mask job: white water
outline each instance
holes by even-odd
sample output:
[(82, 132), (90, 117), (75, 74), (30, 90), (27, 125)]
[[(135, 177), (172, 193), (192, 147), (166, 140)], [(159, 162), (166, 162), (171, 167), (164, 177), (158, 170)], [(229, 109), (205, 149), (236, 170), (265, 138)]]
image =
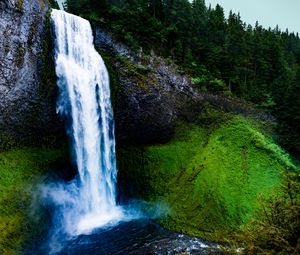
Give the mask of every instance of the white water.
[(120, 220), (123, 216), (122, 210), (116, 204), (116, 174), (117, 176), (115, 153), (114, 121), (111, 103), (108, 72), (102, 59), (93, 46), (93, 39), (91, 27), (88, 21), (60, 10), (53, 10), (51, 16), (54, 25), (55, 35), (55, 49), (56, 73), (58, 77), (59, 97), (57, 105), (57, 111), (65, 120), (68, 134), (72, 143), (73, 159), (76, 164), (78, 172), (77, 179), (67, 184), (54, 184), (43, 189), (44, 197), (50, 198), (59, 209), (58, 224), (61, 224), (65, 232), (71, 235), (76, 235), (89, 232), (93, 229)]
[(55, 1), (58, 3), (60, 9), (63, 10), (64, 8), (64, 6), (66, 2), (65, 0), (59, 0)]

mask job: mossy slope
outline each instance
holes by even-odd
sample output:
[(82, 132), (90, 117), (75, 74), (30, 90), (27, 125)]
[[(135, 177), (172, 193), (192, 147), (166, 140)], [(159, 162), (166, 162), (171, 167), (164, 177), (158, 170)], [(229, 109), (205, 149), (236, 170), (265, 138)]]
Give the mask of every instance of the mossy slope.
[(41, 177), (52, 165), (66, 157), (66, 151), (62, 150), (40, 149), (22, 149), (24, 150), (19, 150), (4, 152), (0, 153), (0, 254), (17, 254), (21, 253), (21, 249), (25, 243), (37, 230), (37, 222), (32, 221), (29, 216), (30, 212), (31, 195), (35, 185)]
[(158, 145), (139, 148), (123, 148), (119, 150), (120, 180), (131, 185), (131, 195), (140, 196), (151, 201), (163, 200), (169, 207), (169, 216), (161, 221), (167, 228), (194, 235), (199, 235), (211, 239), (220, 240), (223, 232), (240, 228), (247, 222), (254, 217), (255, 210), (259, 208), (259, 197), (270, 197), (275, 193), (279, 193), (284, 171), (294, 167), (287, 155), (269, 138), (261, 133), (258, 127), (250, 120), (243, 117), (234, 117), (209, 134), (208, 129), (193, 125), (180, 126), (173, 140), (167, 144)]

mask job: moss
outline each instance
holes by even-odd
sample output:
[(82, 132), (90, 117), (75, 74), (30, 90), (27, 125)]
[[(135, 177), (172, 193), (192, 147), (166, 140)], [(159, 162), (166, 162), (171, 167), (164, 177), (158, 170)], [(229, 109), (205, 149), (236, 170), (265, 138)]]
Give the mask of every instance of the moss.
[(1, 131), (3, 132), (0, 132), (0, 152), (8, 150), (12, 148), (17, 147), (17, 143), (16, 139), (13, 138), (9, 133), (5, 132)]
[(0, 153), (0, 170), (1, 174), (0, 181), (0, 254), (17, 254), (21, 253), (22, 248), (31, 237), (39, 230), (38, 223), (29, 217), (30, 211), (31, 196), (35, 185), (44, 173), (46, 173), (56, 162), (66, 158), (66, 150), (59, 150), (23, 149)]
[(17, 49), (16, 54), (17, 54), (15, 58), (16, 60), (16, 66), (18, 67), (22, 67), (23, 63), (24, 63), (25, 53), (25, 49), (23, 47), (22, 43), (19, 43), (17, 47)]
[(18, 11), (22, 12), (23, 10), (23, 2), (24, 4), (23, 0), (17, 0), (16, 6)]
[(27, 46), (28, 50), (32, 55), (32, 46), (34, 43), (36, 39), (36, 36), (38, 32), (38, 26), (40, 21), (40, 17), (36, 16), (35, 16), (32, 21), (29, 32), (27, 42)]
[(154, 202), (158, 199), (163, 200), (169, 207), (169, 216), (161, 220), (163, 225), (170, 229), (215, 240), (221, 240), (225, 230), (230, 231), (241, 228), (254, 217), (256, 209), (260, 207), (259, 200), (264, 197), (270, 197), (274, 194), (279, 194), (283, 175), (286, 170), (295, 168), (288, 156), (268, 137), (262, 134), (253, 121), (242, 117), (234, 117), (210, 131), (208, 127), (201, 127), (193, 125), (180, 125), (173, 140), (167, 144), (150, 146), (139, 148), (120, 148), (118, 153), (121, 185), (127, 186), (123, 182), (130, 183), (135, 190), (131, 193), (127, 190), (129, 195), (139, 194), (144, 198)]
[(45, 24), (45, 31), (43, 37), (42, 54), (41, 58), (42, 62), (42, 81), (44, 86), (42, 88), (44, 93), (49, 93), (49, 88), (56, 88), (57, 77), (55, 71), (54, 57), (53, 56), (54, 48), (53, 37), (51, 27), (51, 10), (50, 8), (46, 15)]
[(118, 74), (114, 65), (115, 62), (117, 58), (118, 57), (113, 54), (111, 54), (105, 51), (99, 51), (100, 54), (104, 61), (108, 71), (110, 80), (111, 92), (112, 104), (114, 107), (116, 103), (119, 99), (120, 94), (121, 90), (121, 86), (120, 86)]

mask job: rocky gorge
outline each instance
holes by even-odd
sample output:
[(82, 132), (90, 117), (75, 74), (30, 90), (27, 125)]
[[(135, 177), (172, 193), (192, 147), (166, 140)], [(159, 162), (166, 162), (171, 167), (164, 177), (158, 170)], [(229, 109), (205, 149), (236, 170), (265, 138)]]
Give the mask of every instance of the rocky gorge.
[[(276, 121), (274, 117), (264, 111), (255, 109), (252, 105), (236, 98), (200, 92), (178, 66), (154, 53), (146, 54), (142, 50), (135, 52), (115, 39), (109, 32), (94, 24), (93, 27), (95, 47), (104, 59), (110, 76), (112, 99), (115, 117), (117, 152), (119, 202), (125, 202), (134, 199), (140, 199), (159, 206), (165, 211), (158, 221), (161, 225), (173, 231), (206, 238), (215, 241), (224, 241), (224, 233), (230, 233), (241, 228), (255, 218), (260, 206), (260, 201), (281, 193), (285, 171), (295, 171), (297, 167), (290, 157), (274, 140), (272, 126)], [(53, 35), (49, 18), (50, 6), (47, 0), (0, 0), (0, 151), (0, 193), (0, 253), (7, 254), (22, 252), (28, 241), (43, 230), (38, 230), (39, 220), (49, 217), (45, 213), (35, 208), (35, 215), (32, 217), (32, 201), (38, 184), (54, 176), (68, 180), (74, 173), (67, 151), (68, 144), (62, 120), (56, 114), (57, 89), (53, 58)], [(153, 213), (151, 207), (144, 210), (149, 214)], [(20, 198), (23, 191), (27, 194)]]

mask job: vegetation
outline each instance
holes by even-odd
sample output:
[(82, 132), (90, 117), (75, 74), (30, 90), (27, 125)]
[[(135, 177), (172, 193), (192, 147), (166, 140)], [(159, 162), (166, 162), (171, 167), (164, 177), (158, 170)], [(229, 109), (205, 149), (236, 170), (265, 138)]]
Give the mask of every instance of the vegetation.
[(119, 163), (121, 186), (130, 183), (130, 188), (134, 190), (132, 196), (139, 194), (144, 198), (153, 202), (159, 202), (168, 206), (169, 216), (161, 221), (168, 228), (193, 235), (197, 235), (217, 241), (224, 240), (225, 234), (241, 228), (256, 216), (256, 210), (261, 209), (260, 199), (267, 199), (275, 195), (281, 196), (282, 192), (281, 187), (284, 174), (288, 169), (292, 170), (296, 168), (289, 158), (268, 136), (263, 134), (253, 121), (242, 117), (233, 117), (229, 115), (227, 121), (212, 129), (207, 127), (189, 126), (184, 125), (178, 129), (176, 137), (170, 142), (166, 144), (148, 146), (140, 148), (120, 148), (119, 153)]
[[(262, 109), (277, 117), (277, 135), (262, 133), (275, 123), (268, 123), (262, 127), (258, 122), (240, 117), (234, 117), (209, 109), (199, 123), (216, 123), (212, 126), (191, 126), (179, 127), (176, 135), (169, 143), (142, 147), (123, 147), (118, 150), (121, 186), (130, 195), (140, 194), (144, 198), (168, 207), (168, 217), (162, 220), (163, 224), (171, 229), (216, 240), (228, 241), (233, 247), (235, 239), (237, 248), (243, 248), (242, 252), (248, 254), (299, 254), (299, 179), (294, 171), (296, 167), (288, 156), (273, 140), (279, 141), (296, 159), (300, 160), (300, 102), (297, 96), (300, 92), (300, 42), (299, 35), (288, 31), (280, 31), (278, 27), (265, 29), (257, 22), (254, 27), (246, 24), (241, 20), (240, 15), (232, 12), (226, 18), (222, 7), (218, 5), (214, 8), (206, 7), (204, 0), (169, 0), (165, 1), (157, 0), (67, 0), (67, 6), (69, 11), (84, 17), (112, 32), (117, 39), (125, 43), (134, 50), (148, 54), (152, 51), (177, 64), (190, 77), (192, 82), (200, 91), (243, 99), (254, 104), (257, 109)], [(126, 187), (126, 183), (130, 183), (131, 187)]]
[(204, 0), (195, 0), (191, 2), (187, 0), (100, 0), (67, 0), (68, 11), (81, 15), (109, 30), (120, 40), (124, 42), (133, 49), (141, 49), (146, 53), (153, 50), (158, 54), (170, 59), (180, 65), (191, 77), (194, 84), (204, 91), (234, 95), (255, 103), (258, 107), (269, 110), (277, 116), (279, 121), (278, 129), (280, 134), (280, 142), (291, 152), (296, 156), (300, 157), (300, 126), (299, 122), (300, 102), (297, 96), (300, 91), (300, 40), (298, 34), (280, 31), (277, 27), (273, 29), (265, 29), (257, 22), (255, 27), (245, 24), (241, 19), (239, 14), (230, 13), (225, 19), (223, 8), (219, 5), (214, 8), (206, 7)]
[[(300, 254), (299, 245), (299, 175), (293, 162), (264, 129), (274, 123), (260, 123), (253, 119), (224, 113), (204, 105), (204, 111), (194, 118), (199, 125), (178, 123), (177, 131), (172, 140), (166, 143), (135, 147), (128, 146), (118, 147), (120, 189), (125, 196), (143, 198), (166, 207), (168, 214), (160, 221), (164, 226), (177, 231), (218, 241), (230, 241), (232, 246), (242, 247), (245, 254)], [(67, 0), (68, 11), (85, 17), (111, 31), (115, 36), (133, 49), (147, 54), (153, 51), (178, 65), (191, 79), (192, 83), (202, 91), (216, 94), (241, 98), (253, 103), (257, 108), (266, 110), (277, 116), (279, 140), (296, 158), (300, 159), (300, 60), (300, 35), (276, 29), (264, 29), (257, 22), (254, 28), (244, 23), (238, 14), (230, 13), (226, 19), (221, 5), (206, 8), (204, 0), (150, 0)], [(20, 253), (26, 241), (41, 230), (30, 216), (31, 193), (43, 175), (57, 162), (65, 158), (65, 151), (48, 149), (22, 149), (0, 153), (0, 254)], [(41, 69), (44, 85), (42, 89), (46, 96), (56, 79), (50, 54), (53, 48), (52, 41), (44, 40)], [(119, 98), (118, 76), (109, 63), (116, 58), (108, 54), (103, 56), (107, 61), (113, 87), (113, 98)], [(127, 69), (129, 75), (145, 77), (141, 75), (149, 71), (142, 66), (136, 66), (123, 62), (132, 66)], [(2, 151), (16, 146), (15, 142), (8, 134), (0, 133), (1, 140), (5, 142)], [(45, 38), (51, 33), (50, 24), (47, 20)], [(22, 48), (18, 47), (20, 59), (22, 63)], [(49, 144), (55, 140), (49, 137)], [(53, 6), (58, 5), (51, 0)]]
[[(286, 177), (283, 187), (284, 196), (275, 196), (269, 199), (261, 201), (263, 208), (263, 210), (257, 212), (256, 220), (250, 222), (243, 231), (237, 231), (234, 235), (236, 243), (232, 246), (245, 248), (243, 250), (245, 254), (283, 254), (281, 255), (290, 254), (300, 254), (300, 239), (299, 235), (300, 231), (300, 209), (299, 196), (300, 192), (299, 177), (299, 173), (289, 173)], [(233, 254), (231, 249), (228, 254)], [(233, 243), (232, 238), (229, 242)]]
[(29, 216), (32, 214), (32, 209), (30, 205), (32, 200), (32, 193), (36, 187), (35, 185), (40, 181), (42, 175), (44, 174), (59, 161), (66, 157), (66, 152), (62, 150), (40, 149), (23, 149), (0, 153), (0, 173), (1, 171), (0, 185), (0, 253), (4, 255), (17, 254), (21, 253), (21, 250), (29, 239), (43, 229), (35, 219)]
[(17, 0), (16, 7), (17, 5), (17, 10), (21, 12), (23, 11), (23, 0)]

